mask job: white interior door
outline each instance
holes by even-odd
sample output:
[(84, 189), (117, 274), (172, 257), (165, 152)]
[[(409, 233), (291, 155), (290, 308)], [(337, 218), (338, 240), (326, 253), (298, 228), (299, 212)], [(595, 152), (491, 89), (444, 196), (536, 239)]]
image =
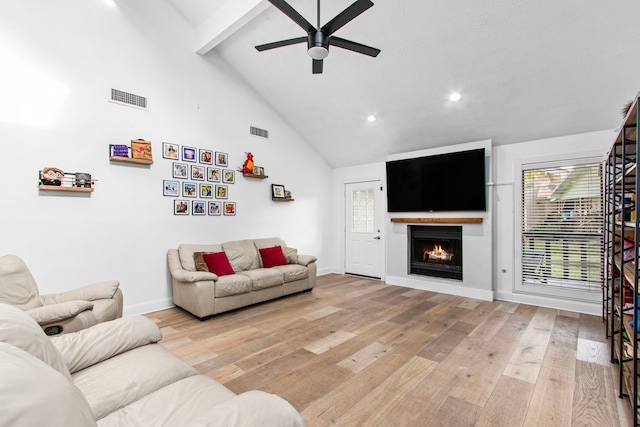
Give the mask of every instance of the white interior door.
[(367, 181), (369, 182), (349, 183), (345, 184), (345, 273), (378, 278), (382, 278), (384, 267), (384, 245), (382, 233), (382, 225), (384, 214), (382, 199), (382, 192), (381, 181)]

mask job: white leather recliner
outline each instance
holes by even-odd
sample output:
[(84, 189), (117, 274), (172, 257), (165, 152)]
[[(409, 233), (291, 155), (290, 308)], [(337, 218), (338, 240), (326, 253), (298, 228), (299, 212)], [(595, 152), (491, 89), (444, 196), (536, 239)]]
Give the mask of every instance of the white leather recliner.
[(118, 281), (112, 280), (93, 284), (58, 294), (40, 295), (34, 278), (22, 259), (15, 255), (8, 255), (0, 256), (0, 303), (5, 303), (16, 307), (28, 313), (43, 329), (47, 335), (59, 335), (65, 333), (78, 331), (99, 323), (122, 317), (123, 305), (123, 297)]

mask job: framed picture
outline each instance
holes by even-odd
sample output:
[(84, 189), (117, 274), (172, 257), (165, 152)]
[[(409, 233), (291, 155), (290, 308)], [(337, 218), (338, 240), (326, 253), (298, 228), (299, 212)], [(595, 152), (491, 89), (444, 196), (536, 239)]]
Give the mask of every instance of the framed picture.
[(213, 185), (211, 184), (200, 183), (199, 185), (199, 189), (200, 197), (203, 198), (213, 198)]
[(207, 164), (213, 164), (213, 152), (210, 150), (200, 149), (199, 152), (199, 159), (200, 163)]
[(195, 200), (193, 201), (192, 202), (192, 215), (206, 215), (206, 211), (205, 209), (206, 205), (206, 201), (199, 201)]
[(272, 190), (272, 198), (285, 198), (285, 187), (282, 185), (271, 184)]
[(180, 183), (177, 181), (164, 180), (163, 183), (163, 195), (165, 196), (169, 196), (178, 197), (180, 193)]
[(207, 167), (207, 181), (214, 182), (220, 182), (221, 178), (220, 179), (221, 174), (221, 170), (219, 168)]
[(226, 215), (231, 216), (236, 215), (236, 203), (234, 202), (224, 202), (224, 207), (223, 211), (225, 216)]
[(226, 185), (215, 185), (215, 198), (218, 199), (227, 199), (228, 197), (228, 186)]
[(182, 196), (185, 197), (189, 197), (196, 198), (197, 196), (197, 185), (196, 183), (188, 182), (183, 182)]
[(223, 213), (222, 212), (221, 202), (215, 201), (209, 201), (208, 204), (208, 215), (215, 216), (219, 216)]
[(195, 165), (191, 165), (191, 179), (193, 180), (197, 180), (204, 181), (205, 179), (205, 167), (203, 166)]
[(255, 175), (259, 176), (263, 176), (264, 174), (264, 168), (260, 166), (254, 166), (252, 172)]
[(192, 162), (196, 162), (197, 160), (196, 153), (197, 155), (196, 148), (192, 147), (183, 146), (182, 149), (182, 159), (183, 161)]
[(173, 178), (178, 178), (187, 179), (188, 177), (188, 165), (183, 163), (174, 162), (173, 165)]
[(235, 171), (231, 169), (223, 169), (222, 172), (222, 182), (227, 183), (235, 183)]
[(174, 200), (174, 215), (189, 215), (189, 201), (183, 200)]
[(152, 161), (152, 144), (150, 141), (140, 140), (131, 140), (131, 158), (143, 160)]
[(179, 145), (166, 142), (163, 142), (163, 158), (176, 160), (180, 160), (179, 157)]
[(215, 152), (215, 165), (217, 166), (221, 166), (225, 167), (228, 166), (228, 155), (227, 153), (219, 152)]

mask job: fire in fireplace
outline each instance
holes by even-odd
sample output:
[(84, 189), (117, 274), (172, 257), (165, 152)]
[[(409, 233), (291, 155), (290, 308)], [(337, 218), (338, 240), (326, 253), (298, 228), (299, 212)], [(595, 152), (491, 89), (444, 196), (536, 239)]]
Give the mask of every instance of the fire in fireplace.
[(409, 225), (409, 273), (430, 276), (462, 280), (462, 226), (423, 226)]

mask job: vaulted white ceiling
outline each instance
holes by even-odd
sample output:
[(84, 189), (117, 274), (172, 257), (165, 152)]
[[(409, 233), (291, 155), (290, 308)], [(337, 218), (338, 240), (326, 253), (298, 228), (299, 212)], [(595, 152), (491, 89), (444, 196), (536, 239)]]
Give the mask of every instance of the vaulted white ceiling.
[[(488, 139), (499, 145), (614, 128), (621, 124), (620, 108), (640, 90), (640, 1), (599, 2), (578, 0), (469, 0), (447, 1), (408, 0), (404, 1), (374, 0), (375, 5), (336, 32), (337, 36), (382, 49), (377, 59), (331, 46), (322, 74), (313, 75), (305, 43), (262, 52), (255, 51), (256, 45), (307, 35), (295, 23), (265, 0), (167, 0), (194, 30), (194, 54), (209, 55), (213, 49), (325, 158), (333, 168), (383, 161), (390, 154)], [(322, 25), (349, 6), (355, 0), (325, 0), (320, 3)], [(310, 22), (316, 24), (316, 0), (288, 0), (289, 4)], [(463, 99), (456, 103), (447, 100), (451, 91), (460, 91)], [(379, 118), (372, 124), (365, 119), (372, 113)]]

